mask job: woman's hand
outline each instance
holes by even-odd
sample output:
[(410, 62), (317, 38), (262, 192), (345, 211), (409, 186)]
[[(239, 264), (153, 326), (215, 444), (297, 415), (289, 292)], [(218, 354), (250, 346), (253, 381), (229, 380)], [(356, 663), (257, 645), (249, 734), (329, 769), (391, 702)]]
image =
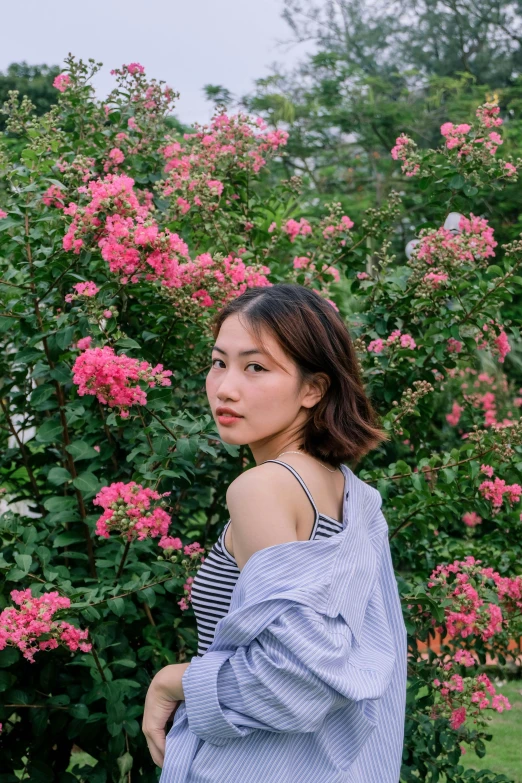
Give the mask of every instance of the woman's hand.
[(142, 724), (142, 730), (146, 738), (149, 750), (155, 764), (162, 769), (165, 755), (166, 738), (165, 726), (168, 719), (174, 715), (182, 700), (177, 698), (181, 688), (181, 677), (186, 668), (186, 664), (182, 665), (170, 665), (160, 670), (153, 679), (147, 691)]

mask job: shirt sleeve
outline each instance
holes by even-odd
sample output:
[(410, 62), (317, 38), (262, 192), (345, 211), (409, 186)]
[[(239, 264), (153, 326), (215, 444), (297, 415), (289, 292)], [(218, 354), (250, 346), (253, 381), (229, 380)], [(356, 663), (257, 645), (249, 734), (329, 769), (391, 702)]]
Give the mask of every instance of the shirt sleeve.
[(323, 615), (303, 604), (293, 604), (286, 609), (248, 644), (233, 650), (216, 650), (192, 659), (182, 679), (189, 729), (201, 739), (218, 745), (258, 730), (277, 732), (316, 732), (328, 714), (345, 706), (350, 702), (366, 699), (378, 699), (385, 693), (390, 681), (395, 659), (392, 646), (385, 642), (390, 633), (376, 595), (368, 603), (365, 624), (365, 633), (359, 645), (355, 642), (349, 627), (341, 615), (334, 618)]

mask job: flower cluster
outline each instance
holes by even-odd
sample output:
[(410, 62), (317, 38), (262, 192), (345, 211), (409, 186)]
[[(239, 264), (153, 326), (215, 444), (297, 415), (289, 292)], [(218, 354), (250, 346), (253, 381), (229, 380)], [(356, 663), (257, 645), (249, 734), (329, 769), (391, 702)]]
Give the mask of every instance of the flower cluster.
[[(177, 275), (177, 285), (185, 294), (184, 311), (188, 313), (190, 303), (195, 302), (198, 310), (224, 304), (230, 299), (243, 293), (248, 287), (259, 286), (267, 287), (272, 285), (266, 276), (270, 272), (270, 268), (264, 265), (246, 265), (241, 257), (232, 253), (225, 257), (217, 254), (213, 257), (208, 253), (204, 253), (195, 258), (179, 265), (176, 271)], [(166, 293), (166, 297), (172, 297), (174, 306), (179, 308), (180, 304), (176, 291), (169, 289)]]
[(437, 690), (438, 698), (432, 708), (430, 718), (444, 717), (448, 719), (453, 730), (459, 729), (468, 720), (472, 720), (476, 724), (486, 725), (486, 721), (482, 711), (488, 708), (500, 712), (511, 709), (509, 701), (503, 694), (497, 694), (496, 689), (487, 675), (483, 673), (473, 676), (463, 676), (457, 671), (458, 665), (468, 667), (475, 665), (476, 661), (469, 651), (461, 649), (456, 652), (452, 659), (445, 663), (438, 661), (437, 667), (441, 674), (433, 680), (433, 685)]
[(287, 131), (267, 131), (263, 120), (254, 121), (241, 113), (232, 116), (222, 113), (212, 118), (210, 125), (195, 125), (196, 132), (183, 134), (184, 144), (172, 137), (166, 137), (168, 142), (161, 150), (166, 160), (165, 173), (169, 176), (157, 186), (164, 197), (175, 196), (172, 200), (174, 209), (184, 215), (192, 206), (210, 210), (216, 209), (224, 187), (224, 180), (230, 177), (230, 170), (237, 169), (257, 173), (266, 164), (268, 155), (273, 154), (288, 141)]
[(486, 480), (479, 485), (479, 491), (483, 498), (491, 501), (493, 508), (493, 514), (498, 513), (503, 503), (505, 495), (509, 504), (518, 503), (522, 494), (522, 486), (518, 484), (509, 485), (502, 479), (495, 477), (494, 481)]
[(493, 235), (493, 229), (485, 218), (481, 218), (470, 214), (470, 219), (462, 215), (459, 222), (459, 229), (456, 233), (443, 227), (436, 230), (421, 230), (420, 241), (412, 255), (430, 265), (436, 264), (441, 265), (451, 270), (453, 266), (458, 267), (467, 262), (470, 263), (484, 260), (495, 255), (494, 249), (497, 245)]
[(151, 508), (151, 501), (157, 501), (172, 493), (166, 492), (161, 494), (156, 491), (132, 481), (126, 484), (122, 482), (116, 482), (107, 487), (102, 488), (93, 501), (94, 505), (102, 506), (104, 513), (96, 522), (95, 533), (105, 538), (109, 538), (110, 531), (118, 531), (129, 540), (135, 539), (142, 540), (159, 536), (166, 537), (171, 520), (170, 515), (164, 510), (165, 502)]
[(53, 82), (53, 86), (61, 92), (63, 93), (72, 83), (70, 74), (65, 73), (59, 73), (55, 78)]
[(96, 396), (101, 403), (118, 408), (121, 417), (126, 419), (129, 415), (128, 407), (136, 404), (145, 405), (147, 400), (146, 392), (140, 388), (138, 381), (146, 382), (149, 387), (172, 385), (168, 377), (173, 371), (163, 369), (163, 365), (159, 364), (153, 367), (145, 361), (140, 361), (122, 354), (116, 355), (111, 346), (102, 347), (88, 348), (76, 358), (73, 368), (73, 381), (78, 387), (78, 393), (81, 397), (86, 394)]
[[(111, 75), (117, 76), (118, 86), (108, 97), (105, 107), (106, 114), (109, 115), (115, 103), (114, 109), (122, 111), (118, 99), (121, 93), (128, 96), (130, 105), (141, 127), (149, 126), (160, 120), (163, 116), (172, 112), (175, 102), (179, 95), (163, 82), (152, 79), (147, 79), (144, 66), (136, 62), (122, 65), (120, 69), (111, 69)], [(129, 122), (129, 128), (136, 129), (137, 125), (133, 128), (134, 123)]]
[(401, 134), (396, 140), (396, 144), (391, 151), (391, 155), (393, 159), (402, 161), (402, 171), (407, 177), (411, 177), (417, 174), (420, 170), (420, 156), (417, 151), (417, 146), (415, 142), (405, 134)]
[[(206, 550), (197, 542), (183, 546), (181, 539), (177, 537), (173, 537), (163, 536), (158, 543), (165, 553), (165, 558), (160, 555), (159, 560), (168, 559), (173, 562), (178, 562), (178, 557), (177, 553), (183, 550), (183, 554), (189, 557), (190, 561), (183, 560), (181, 561), (182, 565), (190, 566), (191, 561), (196, 561), (199, 557), (202, 564), (205, 559), (202, 555)], [(191, 593), (193, 577), (188, 575), (183, 586), (185, 595), (177, 602), (181, 610), (185, 611), (190, 608), (191, 600)]]
[(511, 350), (511, 348), (508, 337), (502, 326), (493, 319), (489, 319), (489, 321), (482, 326), (482, 330), (475, 335), (478, 350), (483, 350), (489, 347), (493, 354), (497, 354), (499, 363), (504, 363), (505, 357)]
[(340, 244), (340, 246), (345, 247), (347, 240), (347, 232), (349, 232), (354, 225), (354, 223), (348, 216), (344, 215), (340, 218), (340, 222), (336, 224), (331, 224), (328, 220), (322, 231), (323, 237), (328, 240), (334, 240)]
[[(451, 564), (441, 564), (431, 573), (428, 587), (433, 593), (435, 599), (449, 599), (450, 603), (445, 608), (445, 622), (448, 633), (455, 637), (466, 638), (470, 636), (478, 636), (484, 641), (491, 639), (494, 635), (502, 631), (508, 616), (516, 610), (522, 608), (522, 577), (502, 577), (490, 568), (481, 567), (482, 560), (477, 560), (472, 556), (466, 556), (463, 561), (456, 560)], [(496, 587), (496, 604), (489, 599)], [(437, 628), (442, 633), (443, 627)], [(506, 618), (502, 615), (504, 610)], [(436, 621), (432, 619), (433, 626)]]
[(3, 219), (7, 217), (8, 216), (6, 212), (0, 209), (0, 219)]
[(482, 519), (476, 512), (472, 511), (471, 512), (467, 512), (463, 514), (462, 519), (465, 525), (472, 528), (475, 527), (482, 522)]
[[(504, 121), (499, 117), (500, 109), (496, 102), (488, 102), (478, 107), (476, 111), (477, 122), (473, 126), (466, 123), (455, 125), (450, 122), (444, 123), (440, 129), (441, 133), (445, 140), (445, 148), (450, 154), (450, 158), (456, 162), (460, 161), (473, 164), (478, 167), (485, 166), (490, 168), (498, 147), (504, 143), (501, 135), (492, 128), (500, 127)], [(518, 171), (517, 166), (508, 161), (500, 161), (494, 164), (498, 170), (497, 173), (499, 177), (516, 178)]]
[(88, 638), (88, 630), (81, 630), (67, 622), (54, 620), (53, 616), (58, 610), (70, 607), (70, 599), (61, 595), (56, 591), (50, 592), (38, 597), (33, 596), (30, 589), (11, 591), (11, 599), (21, 608), (7, 607), (0, 613), (0, 651), (7, 646), (16, 646), (30, 663), (34, 663), (34, 653), (43, 650), (56, 649), (60, 643), (73, 651), (90, 652), (92, 645), (84, 640)]
[(397, 329), (392, 332), (386, 340), (380, 338), (371, 340), (367, 348), (368, 352), (372, 352), (376, 354), (379, 354), (383, 352), (385, 348), (397, 344), (402, 348), (413, 349), (417, 347), (415, 342), (412, 336), (406, 333), (403, 334), (400, 329)]
[(56, 185), (52, 185), (42, 194), (42, 202), (47, 206), (56, 208), (63, 209), (65, 205), (64, 202), (64, 194), (62, 189)]
[(70, 293), (65, 295), (65, 301), (68, 303), (72, 303), (76, 299), (82, 297), (94, 297), (100, 290), (96, 284), (92, 281), (81, 282), (72, 286), (76, 293)]
[(159, 283), (163, 293), (188, 314), (218, 304), (223, 304), (230, 298), (243, 292), (247, 287), (270, 284), (266, 276), (271, 270), (263, 265), (246, 265), (239, 256), (232, 254), (224, 258), (204, 253), (191, 261), (186, 243), (176, 234), (166, 229), (162, 232), (153, 217), (150, 193), (141, 194), (141, 202), (134, 188), (134, 180), (126, 175), (108, 174), (104, 179), (92, 181), (87, 186), (78, 189), (91, 197), (85, 208), (72, 203), (63, 212), (74, 217), (63, 240), (64, 248), (77, 253), (88, 239), (100, 248), (102, 256), (108, 263), (110, 271), (120, 275), (120, 283), (136, 283), (142, 278)]
[(312, 234), (312, 228), (309, 222), (304, 218), (299, 219), (301, 220), (290, 219), (282, 226), (282, 230), (287, 234), (292, 244), (298, 236), (307, 236)]

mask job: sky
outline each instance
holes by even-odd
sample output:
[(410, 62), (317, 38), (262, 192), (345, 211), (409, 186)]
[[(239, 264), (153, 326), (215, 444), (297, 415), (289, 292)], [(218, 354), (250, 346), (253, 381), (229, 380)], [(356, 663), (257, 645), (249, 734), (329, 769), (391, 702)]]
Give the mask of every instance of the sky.
[(90, 0), (86, 3), (66, 3), (61, 0), (25, 0), (21, 3), (6, 3), (2, 10), (2, 43), (0, 47), (0, 72), (11, 63), (25, 61), (31, 64), (63, 64), (63, 59), (69, 52), (86, 60), (90, 57), (105, 64), (94, 82), (98, 96), (103, 97), (115, 85), (110, 70), (125, 63), (138, 62), (144, 66), (148, 76), (163, 80), (181, 95), (174, 112), (185, 123), (208, 122), (213, 106), (204, 98), (202, 87), (208, 83), (224, 85), (238, 97), (252, 90), (255, 79), (268, 75), (272, 63), (277, 62), (286, 66), (294, 64), (303, 53), (306, 45), (280, 46), (278, 42), (290, 40), (291, 31), (281, 18), (282, 0), (148, 0)]

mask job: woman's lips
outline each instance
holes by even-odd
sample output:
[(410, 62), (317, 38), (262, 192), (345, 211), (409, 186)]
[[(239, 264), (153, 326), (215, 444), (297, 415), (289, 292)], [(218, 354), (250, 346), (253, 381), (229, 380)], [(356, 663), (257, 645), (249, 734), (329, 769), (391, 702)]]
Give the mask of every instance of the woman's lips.
[(229, 425), (234, 423), (242, 419), (244, 417), (235, 416), (227, 413), (225, 414), (219, 414), (217, 417), (219, 423), (225, 425)]

